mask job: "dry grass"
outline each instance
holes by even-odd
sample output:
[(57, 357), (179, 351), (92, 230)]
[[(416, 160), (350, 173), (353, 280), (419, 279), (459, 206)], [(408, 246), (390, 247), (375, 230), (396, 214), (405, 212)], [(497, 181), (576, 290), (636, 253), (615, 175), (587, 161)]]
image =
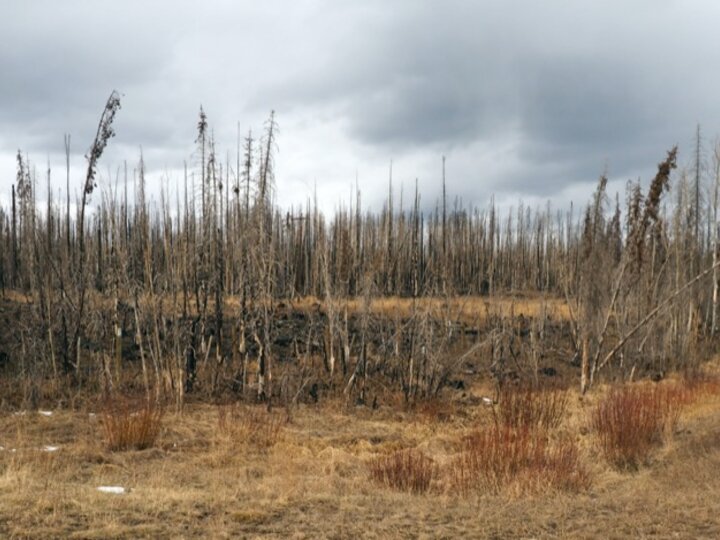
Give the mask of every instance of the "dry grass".
[(695, 368), (695, 369), (684, 372), (681, 381), (688, 391), (691, 397), (696, 400), (720, 394), (720, 374), (708, 369)]
[[(189, 404), (182, 414), (166, 412), (155, 447), (140, 451), (111, 452), (103, 444), (101, 418), (87, 414), (95, 410), (55, 411), (49, 418), (36, 413), (0, 414), (0, 486), (0, 537), (9, 538), (359, 538), (461, 537), (478, 538), (606, 538), (647, 537), (720, 538), (720, 475), (720, 399), (718, 395), (702, 397), (683, 411), (681, 430), (649, 466), (632, 475), (617, 471), (598, 458), (596, 435), (580, 430), (599, 395), (594, 394), (581, 401), (572, 389), (564, 422), (544, 442), (546, 463), (575, 460), (573, 451), (562, 450), (564, 444), (575, 444), (578, 461), (592, 472), (592, 485), (578, 492), (569, 491), (563, 482), (535, 497), (532, 485), (524, 492), (513, 486), (496, 492), (473, 488), (462, 492), (447, 479), (469, 425), (494, 426), (487, 407), (457, 404), (463, 415), (441, 421), (409, 411), (382, 408), (346, 410), (334, 401), (317, 407), (299, 406), (273, 446), (260, 452), (251, 444), (236, 444), (220, 431), (217, 406)], [(422, 497), (408, 491), (382, 488), (368, 476), (368, 462), (410, 447), (435, 462), (440, 471)], [(124, 495), (101, 493), (96, 488), (107, 484), (131, 489)], [(46, 444), (60, 447), (56, 452), (41, 451)], [(553, 469), (570, 470), (565, 464)]]
[[(544, 298), (538, 294), (526, 294), (515, 297), (505, 296), (484, 297), (472, 296), (447, 298), (439, 297), (425, 297), (417, 299), (393, 297), (372, 298), (370, 305), (371, 312), (389, 317), (410, 317), (414, 308), (440, 318), (447, 313), (451, 314), (456, 320), (470, 323), (485, 319), (489, 315), (496, 315), (502, 317), (536, 317), (544, 311), (552, 317), (566, 320), (570, 317), (566, 301), (561, 298)], [(305, 297), (292, 302), (293, 308), (303, 310), (325, 310), (323, 299), (312, 297)], [(339, 309), (347, 307), (350, 312), (358, 312), (363, 306), (363, 299), (352, 298), (340, 303)], [(237, 301), (230, 298), (229, 304), (234, 305)]]
[(388, 455), (373, 458), (368, 465), (370, 476), (375, 482), (398, 490), (418, 494), (427, 492), (430, 488), (433, 481), (438, 475), (438, 468), (436, 463), (421, 452), (413, 449), (409, 449), (394, 452)]
[(144, 401), (136, 403), (124, 398), (115, 398), (105, 403), (101, 416), (101, 423), (104, 434), (106, 446), (110, 451), (141, 450), (153, 447), (160, 432), (164, 410), (153, 402)]
[(229, 438), (233, 444), (248, 444), (260, 449), (269, 449), (279, 441), (286, 420), (277, 414), (273, 414), (262, 408), (237, 405), (228, 405), (218, 407), (218, 428), (221, 434)]
[[(423, 419), (430, 422), (448, 422), (459, 413), (458, 406), (450, 400), (439, 397), (430, 398), (422, 400), (416, 403), (413, 410)], [(402, 399), (400, 396), (397, 403), (402, 403)]]

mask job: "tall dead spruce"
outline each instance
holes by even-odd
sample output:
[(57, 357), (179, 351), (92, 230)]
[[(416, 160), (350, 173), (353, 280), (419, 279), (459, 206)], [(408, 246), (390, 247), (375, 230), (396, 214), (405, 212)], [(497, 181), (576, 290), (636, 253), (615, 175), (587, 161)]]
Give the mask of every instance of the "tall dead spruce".
[[(492, 199), (479, 207), (450, 199), (452, 181), (443, 162), (437, 179), (443, 186), (439, 200), (422, 202), (417, 181), (410, 196), (390, 170), (386, 202), (377, 214), (364, 208), (358, 178), (347, 205), (326, 216), (319, 209), (316, 195), (280, 212), (274, 201), (278, 129), (272, 112), (260, 137), (238, 135), (235, 156), (221, 156), (205, 110), (200, 108), (192, 165), (185, 166), (181, 190), (165, 179), (151, 189), (143, 156), (97, 182), (98, 164), (109, 141), (121, 98), (114, 91), (103, 109), (74, 211), (70, 188), (70, 137), (65, 137), (65, 197), (57, 196), (47, 167), (47, 209), (37, 210), (39, 174), (28, 156), (18, 151), (17, 176), (7, 207), (0, 208), (0, 286), (30, 301), (19, 311), (7, 340), (0, 342), (0, 359), (23, 384), (25, 400), (34, 401), (46, 380), (59, 394), (78, 383), (108, 392), (142, 388), (149, 398), (171, 399), (180, 406), (187, 394), (294, 403), (303, 398), (314, 401), (329, 393), (345, 394), (347, 402), (370, 405), (396, 393), (410, 405), (436, 396), (448, 386), (462, 387), (464, 374), (487, 370), (501, 383), (514, 375), (538, 383), (547, 362), (573, 360), (582, 391), (588, 391), (599, 377), (623, 379), (691, 367), (713, 349), (717, 329), (720, 265), (717, 219), (720, 150), (714, 149), (713, 179), (702, 164), (701, 139), (694, 148), (695, 168), (677, 171), (678, 151), (671, 148), (645, 192), (637, 181), (628, 183), (625, 196), (607, 194), (609, 182), (603, 174), (585, 211), (519, 207), (502, 213)], [(535, 292), (541, 307), (536, 314), (522, 315), (520, 292)]]
[(77, 257), (74, 261), (74, 269), (73, 273), (76, 296), (75, 314), (72, 335), (69, 352), (66, 356), (66, 365), (76, 359), (76, 368), (80, 367), (81, 342), (83, 335), (83, 327), (86, 304), (88, 284), (85, 237), (85, 219), (87, 204), (97, 185), (96, 183), (97, 165), (109, 141), (115, 134), (112, 126), (115, 116), (121, 105), (119, 94), (114, 90), (107, 100), (99, 122), (95, 138), (86, 157), (88, 163), (82, 191), (77, 228)]

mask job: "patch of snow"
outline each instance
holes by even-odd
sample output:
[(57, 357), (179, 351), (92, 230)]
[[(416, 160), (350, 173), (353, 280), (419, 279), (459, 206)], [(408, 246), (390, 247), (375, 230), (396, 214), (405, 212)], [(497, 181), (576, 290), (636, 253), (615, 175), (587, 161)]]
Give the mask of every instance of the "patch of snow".
[(125, 494), (130, 490), (120, 486), (98, 486), (97, 490), (104, 493), (117, 494)]
[(48, 417), (53, 415), (53, 411), (51, 411), (39, 410), (38, 413), (43, 416)]
[(41, 450), (45, 452), (54, 452), (58, 450), (59, 450), (59, 446), (45, 445)]
[(485, 405), (490, 406), (494, 405), (494, 400), (488, 397), (482, 397), (482, 401)]

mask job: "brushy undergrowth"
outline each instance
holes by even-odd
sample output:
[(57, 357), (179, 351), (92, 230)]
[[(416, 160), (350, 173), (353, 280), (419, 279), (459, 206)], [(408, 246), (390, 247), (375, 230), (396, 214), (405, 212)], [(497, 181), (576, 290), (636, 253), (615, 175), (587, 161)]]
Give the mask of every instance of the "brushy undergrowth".
[(101, 423), (104, 434), (106, 446), (110, 451), (141, 450), (153, 447), (161, 430), (163, 414), (163, 408), (151, 401), (133, 402), (124, 398), (114, 398), (106, 402), (101, 413)]
[(714, 396), (720, 394), (720, 376), (716, 373), (711, 373), (696, 367), (695, 369), (687, 370), (682, 374), (682, 382), (695, 400), (704, 396)]
[(664, 385), (631, 385), (614, 388), (603, 398), (593, 411), (592, 424), (599, 438), (601, 448), (608, 461), (614, 466), (620, 469), (634, 469), (647, 462), (653, 448), (660, 445), (666, 432), (675, 430), (683, 408), (693, 400), (695, 391), (684, 384), (677, 383)]
[(500, 393), (498, 399), (498, 414), (500, 422), (506, 426), (516, 428), (542, 429), (547, 430), (557, 428), (561, 423), (566, 413), (568, 402), (567, 392), (559, 389), (536, 387), (528, 384), (516, 387), (512, 386), (504, 388)]
[(437, 464), (431, 459), (416, 449), (408, 449), (373, 458), (368, 465), (371, 478), (376, 482), (391, 488), (416, 494), (426, 493), (438, 475), (439, 471)]
[(452, 401), (438, 397), (423, 400), (414, 405), (414, 410), (418, 416), (430, 422), (449, 422), (458, 412), (457, 406)]
[(577, 492), (588, 488), (590, 484), (589, 472), (582, 465), (576, 444), (570, 439), (551, 441), (544, 431), (528, 427), (514, 427), (506, 425), (498, 425), (475, 432), (464, 440), (461, 454), (453, 461), (451, 471), (453, 484), (458, 491), (465, 492), (472, 490), (495, 493), (503, 491), (516, 492), (520, 494), (541, 492), (551, 490)]
[(245, 407), (237, 405), (230, 405), (218, 407), (218, 428), (221, 434), (230, 438), (234, 444), (247, 444), (260, 449), (269, 449), (279, 441), (286, 419), (281, 416), (256, 407)]

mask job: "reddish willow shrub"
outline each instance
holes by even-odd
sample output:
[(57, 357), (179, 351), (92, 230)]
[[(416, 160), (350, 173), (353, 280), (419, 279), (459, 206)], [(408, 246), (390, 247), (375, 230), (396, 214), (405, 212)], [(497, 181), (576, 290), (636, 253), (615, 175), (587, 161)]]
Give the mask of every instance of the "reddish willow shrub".
[(395, 452), (391, 454), (374, 458), (368, 464), (370, 476), (376, 482), (398, 490), (419, 494), (427, 492), (430, 488), (433, 481), (438, 475), (438, 468), (435, 462), (421, 452), (413, 449), (408, 449)]
[(461, 454), (454, 462), (452, 468), (452, 478), (454, 486), (461, 492), (476, 489), (484, 491), (497, 492), (508, 489), (513, 489), (522, 493), (551, 490), (580, 491), (590, 486), (590, 476), (581, 463), (577, 447), (571, 439), (563, 439), (552, 443), (544, 432), (526, 426), (518, 428), (506, 425), (502, 425), (476, 432), (466, 439)]
[(676, 427), (682, 410), (692, 399), (693, 392), (686, 385), (674, 384), (669, 385), (643, 386), (639, 385), (627, 386), (612, 389), (593, 411), (592, 424), (599, 437), (601, 448), (610, 463), (619, 468), (636, 468), (648, 460), (652, 448), (661, 443), (665, 431)]
[(518, 428), (539, 428), (547, 430), (557, 428), (561, 423), (567, 410), (568, 398), (564, 390), (539, 388), (528, 385), (517, 387), (506, 387), (500, 394), (498, 399), (499, 419), (506, 426)]
[(162, 425), (163, 409), (152, 402), (144, 401), (135, 404), (124, 398), (114, 398), (106, 403), (101, 414), (101, 422), (107, 448), (112, 451), (133, 450), (142, 450), (154, 446)]

